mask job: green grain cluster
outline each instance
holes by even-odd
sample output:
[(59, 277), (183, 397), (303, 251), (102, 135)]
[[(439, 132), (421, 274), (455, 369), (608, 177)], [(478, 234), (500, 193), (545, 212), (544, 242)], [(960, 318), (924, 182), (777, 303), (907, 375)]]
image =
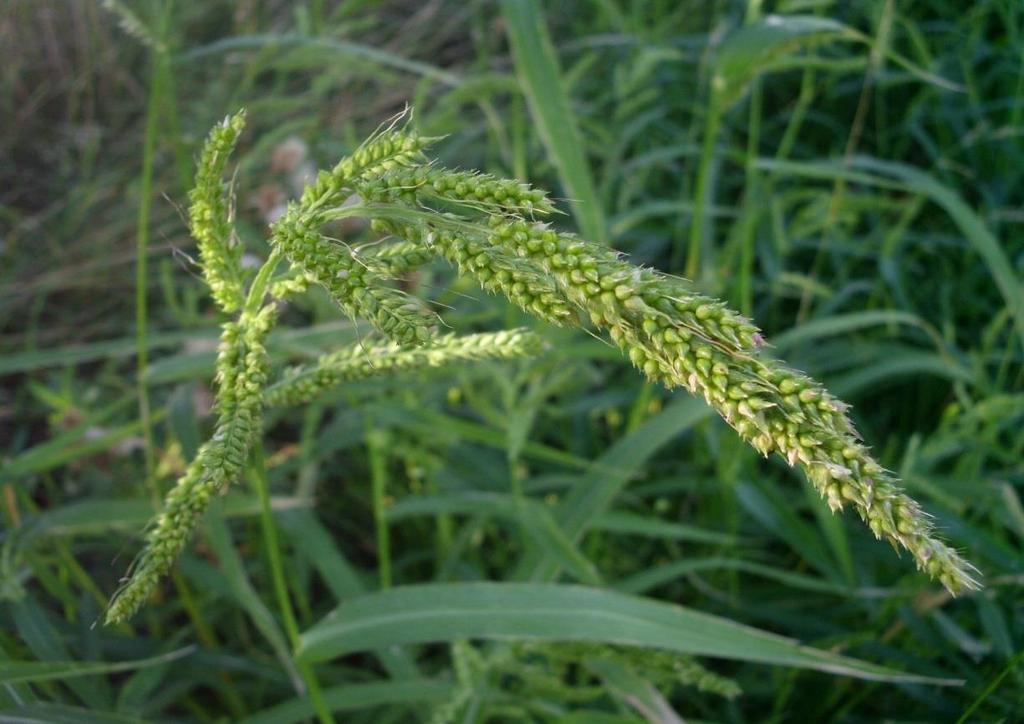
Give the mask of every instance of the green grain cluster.
[[(214, 128), (200, 157), (189, 217), (211, 293), (225, 312), (242, 310), (236, 320), (225, 323), (217, 369), (218, 421), (215, 433), (168, 496), (163, 512), (152, 522), (142, 554), (107, 612), (107, 621), (124, 621), (144, 602), (180, 552), (211, 500), (237, 477), (260, 430), (262, 406), (302, 403), (345, 381), (468, 360), (513, 358), (537, 353), (541, 344), (525, 330), (435, 339), (436, 320), (419, 301), (388, 285), (386, 278), (409, 271), (437, 256), (534, 316), (553, 324), (581, 326), (587, 322), (607, 335), (649, 380), (702, 396), (743, 439), (762, 454), (778, 453), (789, 465), (800, 467), (834, 512), (850, 505), (877, 536), (910, 553), (918, 566), (954, 594), (977, 587), (972, 567), (935, 535), (928, 517), (860, 440), (843, 404), (814, 381), (764, 353), (765, 342), (755, 324), (719, 301), (693, 291), (685, 281), (631, 263), (614, 250), (559, 231), (537, 219), (555, 211), (544, 193), (518, 182), (434, 165), (423, 154), (430, 140), (390, 125), (314, 181), (271, 228), (272, 255), (244, 292), (232, 226), (230, 197), (220, 177), (244, 123), (240, 113)], [(311, 365), (294, 369), (269, 388), (265, 337), (277, 318), (277, 300), (303, 292), (310, 283), (319, 283), (348, 315), (368, 320), (391, 344), (367, 348), (360, 345), (323, 356)], [(363, 252), (325, 235), (322, 228), (330, 220), (359, 215), (387, 236)], [(274, 277), (280, 259), (289, 260), (291, 269)]]
[(400, 344), (423, 344), (434, 334), (435, 319), (415, 300), (386, 284), (384, 279), (350, 249), (331, 241), (319, 231), (326, 219), (324, 211), (340, 206), (351, 193), (354, 183), (361, 178), (372, 178), (385, 172), (423, 160), (422, 150), (430, 140), (393, 130), (387, 130), (373, 136), (352, 155), (338, 163), (331, 172), (320, 172), (315, 183), (306, 188), (299, 202), (290, 203), (284, 216), (274, 224), (271, 242), (294, 265), (304, 270), (308, 277), (321, 285), (350, 317), (366, 319), (382, 333)]
[(934, 535), (930, 520), (917, 503), (903, 493), (895, 477), (876, 462), (858, 436), (842, 402), (828, 394), (816, 381), (759, 352), (764, 342), (758, 330), (746, 319), (713, 300), (686, 292), (681, 282), (629, 264), (605, 248), (552, 230), (543, 224), (493, 218), (488, 239), (493, 246), (530, 260), (550, 275), (564, 293), (598, 328), (602, 328), (648, 378), (669, 387), (682, 387), (702, 396), (747, 442), (764, 455), (777, 452), (792, 466), (799, 465), (834, 512), (849, 504), (877, 536), (910, 553), (919, 567), (955, 594), (978, 587), (970, 565)]
[[(684, 281), (629, 263), (618, 252), (514, 213), (529, 198), (531, 216), (551, 209), (542, 195), (526, 187), (501, 186), (482, 176), (479, 199), (488, 203), (460, 214), (434, 212), (410, 223), (378, 222), (378, 227), (406, 238), (454, 263), (462, 274), (473, 276), (485, 289), (504, 293), (513, 303), (547, 321), (571, 325), (584, 317), (608, 336), (650, 380), (702, 396), (747, 442), (764, 455), (778, 453), (792, 466), (800, 466), (834, 512), (850, 505), (877, 537), (911, 553), (917, 566), (954, 593), (977, 588), (972, 567), (935, 535), (929, 518), (918, 504), (903, 493), (897, 479), (874, 460), (846, 413), (847, 407), (807, 376), (762, 353), (766, 341), (752, 322), (713, 298), (693, 292)], [(421, 172), (406, 170), (358, 185), (363, 197), (424, 208), (432, 196), (459, 202), (476, 197), (464, 173), (432, 167)], [(494, 188), (519, 188), (518, 196), (505, 192), (506, 203), (497, 203)]]

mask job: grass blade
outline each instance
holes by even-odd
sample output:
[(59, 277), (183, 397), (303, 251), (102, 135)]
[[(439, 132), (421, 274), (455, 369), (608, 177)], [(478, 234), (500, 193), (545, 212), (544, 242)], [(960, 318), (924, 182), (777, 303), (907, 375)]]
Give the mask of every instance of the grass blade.
[(717, 617), (659, 601), (634, 597), (613, 591), (569, 585), (508, 583), (466, 583), (404, 586), (350, 600), (302, 635), (299, 658), (310, 662), (323, 661), (354, 652), (391, 645), (448, 641), (467, 638), (605, 642), (775, 665), (811, 669), (878, 681), (952, 685), (960, 682), (905, 673), (801, 645), (783, 637)]
[[(344, 557), (337, 547), (326, 529), (310, 509), (295, 509), (278, 516), (278, 522), (294, 547), (319, 573), (329, 590), (339, 601), (363, 594), (365, 589), (358, 572)], [(374, 651), (390, 675), (396, 679), (412, 679), (419, 675), (412, 658), (399, 648)], [(329, 691), (322, 692), (328, 706), (332, 706)]]
[(863, 597), (878, 597), (884, 593), (884, 589), (852, 589), (846, 586), (829, 582), (803, 574), (795, 573), (735, 558), (713, 557), (709, 558), (691, 558), (649, 568), (614, 583), (615, 588), (627, 593), (642, 594), (679, 579), (689, 574), (707, 571), (735, 571), (770, 580), (795, 589), (824, 594), (845, 597), (852, 595)]
[(96, 661), (91, 662), (75, 661), (0, 661), (0, 683), (5, 684), (13, 683), (63, 680), (85, 676), (123, 672), (160, 665), (185, 657), (193, 651), (195, 647), (186, 647), (168, 653), (137, 660), (112, 662)]
[(582, 234), (593, 241), (607, 241), (603, 212), (587, 162), (578, 126), (563, 84), (557, 58), (540, 8), (536, 0), (503, 0), (502, 7), (517, 73), (545, 148), (555, 164), (567, 194), (573, 201), (571, 206)]
[(796, 176), (834, 180), (839, 179), (884, 188), (894, 188), (923, 195), (944, 209), (976, 252), (981, 256), (1001, 293), (1014, 320), (1022, 345), (1024, 345), (1024, 289), (999, 241), (980, 218), (955, 191), (940, 183), (927, 173), (898, 162), (886, 161), (864, 156), (855, 156), (847, 164), (826, 160), (800, 162), (763, 159), (758, 162), (758, 168)]
[(301, 692), (305, 689), (302, 678), (292, 658), (286, 637), (274, 616), (260, 598), (248, 577), (241, 559), (232, 542), (229, 530), (219, 509), (206, 517), (207, 539), (218, 560), (231, 592), (240, 608), (248, 613), (253, 623), (270, 645), (279, 661), (287, 672), (296, 691)]
[[(324, 702), (333, 713), (359, 710), (377, 706), (399, 704), (435, 704), (448, 700), (453, 693), (453, 683), (423, 679), (412, 679), (403, 681), (388, 681), (343, 685), (330, 688), (322, 692)], [(307, 699), (293, 699), (242, 720), (244, 724), (291, 724), (309, 719), (313, 714), (312, 708)]]
[(420, 61), (412, 60), (373, 46), (351, 41), (294, 34), (270, 33), (251, 35), (237, 35), (212, 42), (176, 55), (174, 63), (193, 63), (197, 61), (207, 61), (209, 57), (241, 50), (264, 50), (268, 48), (284, 48), (292, 46), (321, 49), (336, 56), (335, 61), (364, 61), (380, 67), (397, 70), (426, 78), (450, 87), (457, 87), (462, 79), (449, 71)]
[[(559, 511), (559, 523), (569, 540), (576, 542), (582, 535), (611, 504), (615, 498), (652, 455), (676, 436), (710, 416), (711, 410), (700, 400), (688, 397), (680, 397), (655, 416), (617, 442), (595, 461), (589, 471), (574, 484)], [(557, 573), (558, 566), (551, 558), (527, 561), (520, 573), (521, 577), (528, 570), (531, 578), (551, 580)]]
[(739, 29), (723, 42), (716, 55), (713, 86), (724, 110), (740, 99), (754, 78), (765, 70), (767, 65), (802, 49), (809, 44), (840, 38), (857, 39), (857, 34), (839, 22), (827, 18), (801, 15), (768, 15), (761, 20)]
[(668, 521), (623, 511), (610, 511), (597, 517), (591, 525), (589, 529), (620, 534), (675, 540), (683, 540), (714, 545), (734, 546), (742, 541), (735, 536), (676, 522)]
[(8, 724), (145, 724), (145, 720), (124, 714), (52, 703), (33, 703), (0, 711), (0, 720)]
[(772, 337), (771, 343), (776, 353), (792, 350), (800, 345), (825, 337), (844, 334), (867, 327), (900, 324), (925, 329), (927, 324), (917, 315), (896, 310), (864, 310), (845, 314), (829, 316), (819, 319), (814, 319)]
[(388, 521), (394, 521), (415, 515), (459, 514), (484, 516), (508, 520), (519, 525), (525, 537), (532, 540), (551, 560), (557, 561), (559, 566), (579, 581), (591, 584), (600, 584), (600, 576), (594, 565), (565, 534), (559, 526), (552, 512), (545, 504), (526, 498), (518, 499), (506, 494), (482, 492), (453, 493), (455, 494), (410, 497), (398, 502), (387, 511)]

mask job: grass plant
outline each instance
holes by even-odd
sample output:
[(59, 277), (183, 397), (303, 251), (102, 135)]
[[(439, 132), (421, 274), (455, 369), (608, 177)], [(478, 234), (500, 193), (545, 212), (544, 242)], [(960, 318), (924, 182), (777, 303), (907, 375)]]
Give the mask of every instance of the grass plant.
[(1021, 708), (1024, 436), (1024, 293), (1020, 225), (1023, 12), (1012, 3), (667, 3), (645, 0), (586, 3), (139, 2), (34, 0), (0, 7), (0, 299), (0, 721), (638, 722), (643, 721), (1013, 721)]

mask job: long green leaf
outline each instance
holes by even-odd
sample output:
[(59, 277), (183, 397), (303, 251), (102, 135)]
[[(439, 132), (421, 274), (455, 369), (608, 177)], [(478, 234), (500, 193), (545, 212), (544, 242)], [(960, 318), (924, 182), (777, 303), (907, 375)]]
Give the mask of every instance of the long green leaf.
[[(623, 437), (592, 463), (591, 468), (575, 482), (559, 509), (558, 522), (570, 541), (577, 542), (588, 528), (608, 509), (618, 494), (641, 469), (652, 455), (678, 435), (710, 416), (711, 410), (703, 401), (687, 396), (681, 396), (629, 434)], [(524, 561), (517, 574), (518, 579), (553, 580), (559, 569), (558, 562), (549, 557), (533, 557)]]
[(298, 657), (308, 663), (328, 660), (347, 654), (384, 646), (481, 638), (510, 640), (585, 641), (611, 643), (768, 664), (811, 669), (872, 680), (952, 685), (960, 682), (905, 673), (809, 647), (777, 635), (683, 607), (608, 590), (571, 585), (507, 583), (455, 583), (399, 587), (353, 599), (343, 604), (301, 636)]
[(112, 662), (98, 661), (0, 661), (0, 683), (5, 684), (23, 682), (35, 682), (56, 680), (61, 681), (71, 678), (128, 671), (164, 664), (181, 658), (191, 653), (195, 647), (186, 647), (165, 654), (137, 660)]
[(292, 34), (271, 33), (267, 34), (233, 36), (191, 49), (175, 57), (175, 64), (205, 61), (211, 56), (242, 50), (257, 50), (295, 46), (320, 49), (335, 56), (340, 62), (363, 61), (382, 67), (394, 69), (423, 77), (451, 87), (459, 86), (461, 80), (458, 76), (444, 69), (419, 61), (406, 58), (370, 45), (339, 39)]
[[(321, 693), (326, 706), (333, 712), (354, 711), (376, 706), (410, 703), (440, 703), (450, 698), (454, 688), (453, 683), (426, 679), (413, 679), (402, 681), (389, 681), (342, 685), (326, 689)], [(290, 724), (311, 718), (315, 714), (308, 699), (295, 698), (242, 720), (244, 724)]]
[(736, 558), (714, 557), (710, 558), (690, 558), (646, 569), (612, 584), (617, 589), (627, 593), (642, 594), (692, 573), (707, 571), (735, 571), (768, 579), (796, 589), (844, 597), (855, 596), (865, 598), (879, 598), (890, 594), (884, 589), (854, 589), (803, 574), (795, 573)]
[(789, 350), (802, 344), (828, 336), (844, 334), (859, 329), (878, 325), (899, 324), (924, 328), (925, 324), (921, 318), (913, 314), (896, 310), (864, 310), (860, 311), (814, 319), (774, 336), (771, 341), (774, 350), (779, 353)]
[[(79, 344), (0, 355), (0, 375), (4, 375), (54, 366), (68, 366), (100, 359), (111, 359), (127, 357), (136, 352), (136, 339), (131, 337), (84, 344)], [(178, 345), (199, 339), (209, 339), (212, 346), (216, 344), (217, 336), (214, 330), (208, 333), (204, 330), (191, 330), (178, 332), (152, 333), (147, 336), (146, 344), (149, 351)]]
[(835, 394), (848, 397), (864, 389), (878, 389), (878, 386), (908, 375), (918, 376), (926, 374), (975, 385), (975, 375), (969, 370), (950, 360), (931, 353), (923, 352), (905, 351), (879, 362), (834, 379), (830, 385)]
[(51, 703), (36, 702), (6, 709), (0, 712), (0, 720), (7, 724), (145, 724), (145, 720), (121, 713), (101, 711), (96, 709)]
[(207, 539), (218, 560), (231, 592), (237, 604), (248, 613), (252, 622), (267, 641), (289, 676), (296, 690), (302, 692), (304, 687), (300, 674), (292, 658), (287, 640), (276, 619), (269, 609), (263, 602), (248, 577), (241, 559), (232, 542), (230, 533), (223, 517), (220, 505), (205, 518)]
[[(723, 108), (727, 108), (741, 98), (753, 80), (760, 74), (776, 70), (786, 70), (809, 61), (805, 58), (794, 58), (794, 54), (817, 44), (833, 41), (849, 41), (867, 45), (908, 72), (922, 82), (932, 84), (946, 90), (963, 91), (962, 87), (946, 79), (924, 70), (904, 56), (887, 47), (877, 48), (873, 38), (850, 26), (829, 18), (810, 15), (784, 15), (772, 14), (733, 32), (721, 45), (716, 56), (713, 81), (714, 89)], [(840, 70), (848, 69), (841, 62), (836, 68)]]
[(676, 522), (668, 521), (622, 511), (611, 511), (598, 516), (591, 525), (590, 529), (626, 535), (635, 535), (652, 538), (660, 538), (674, 540), (684, 540), (717, 545), (734, 546), (742, 541), (735, 536)]
[(812, 43), (836, 39), (858, 39), (859, 35), (841, 23), (827, 18), (795, 15), (791, 16), (770, 15), (757, 22), (744, 26), (731, 35), (723, 42), (716, 55), (713, 85), (722, 107), (726, 108), (740, 99), (752, 80), (773, 62)]
[[(277, 516), (278, 522), (300, 556), (304, 557), (319, 573), (330, 591), (339, 601), (362, 594), (365, 589), (358, 572), (342, 554), (325, 528), (311, 509), (304, 508), (287, 511)], [(409, 680), (418, 677), (419, 673), (411, 656), (399, 648), (378, 650), (374, 652), (393, 679)]]
[(420, 496), (406, 498), (398, 502), (387, 511), (388, 520), (393, 521), (414, 515), (460, 514), (467, 515), (480, 515), (510, 520), (520, 525), (524, 535), (530, 538), (546, 555), (580, 582), (595, 584), (600, 583), (600, 576), (595, 566), (564, 533), (547, 505), (531, 499), (517, 499), (513, 496), (496, 493), (471, 491), (444, 495)]
[(957, 193), (937, 181), (927, 173), (904, 164), (857, 155), (847, 163), (828, 160), (802, 162), (762, 159), (756, 163), (759, 168), (789, 175), (833, 180), (838, 179), (880, 187), (900, 189), (925, 196), (944, 209), (987, 266), (1000, 291), (1013, 318), (1022, 344), (1024, 344), (1024, 287), (998, 240), (981, 219), (963, 200)]
[(606, 241), (604, 215), (587, 162), (578, 126), (563, 85), (556, 54), (537, 0), (503, 0), (502, 8), (516, 69), (533, 118), (546, 150), (555, 163), (566, 191), (573, 201), (571, 206), (582, 234), (595, 241)]

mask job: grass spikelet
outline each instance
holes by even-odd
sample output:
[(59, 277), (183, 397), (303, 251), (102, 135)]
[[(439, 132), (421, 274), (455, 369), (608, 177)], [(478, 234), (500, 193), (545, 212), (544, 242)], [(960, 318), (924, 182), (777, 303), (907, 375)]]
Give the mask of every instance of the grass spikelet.
[(491, 246), (478, 237), (468, 233), (463, 229), (453, 230), (427, 222), (408, 224), (398, 224), (377, 219), (375, 226), (378, 230), (398, 234), (407, 239), (413, 239), (421, 247), (429, 250), (456, 266), (461, 274), (472, 277), (481, 287), (490, 292), (504, 294), (511, 302), (540, 319), (556, 325), (571, 324), (577, 317), (571, 306), (549, 276), (517, 258)]
[(382, 201), (401, 200), (411, 204), (417, 200), (443, 199), (461, 204), (485, 212), (498, 212), (518, 216), (549, 215), (557, 211), (544, 192), (519, 182), (470, 171), (454, 171), (438, 167), (419, 166), (410, 168), (399, 168), (376, 178), (370, 177), (359, 185), (359, 191), (367, 200)]
[(102, 7), (117, 17), (119, 27), (127, 34), (143, 44), (160, 53), (164, 53), (167, 49), (165, 45), (138, 16), (134, 11), (118, 0), (102, 0)]
[(268, 407), (300, 404), (311, 401), (323, 392), (344, 382), (380, 376), (386, 376), (428, 368), (446, 367), (452, 364), (468, 361), (513, 359), (534, 356), (542, 350), (542, 342), (536, 335), (524, 329), (515, 329), (497, 332), (462, 336), (448, 335), (438, 338), (428, 346), (404, 349), (394, 344), (372, 347), (359, 344), (322, 356), (314, 364), (288, 369), (282, 380), (267, 388), (263, 401)]
[(354, 152), (337, 163), (331, 171), (321, 171), (314, 184), (307, 186), (301, 198), (301, 205), (307, 212), (314, 212), (336, 201), (345, 190), (350, 190), (361, 179), (376, 178), (393, 169), (425, 163), (426, 159), (423, 152), (434, 140), (403, 128), (396, 128), (406, 114), (400, 114), (383, 129), (374, 134), (360, 145)]
[(376, 273), (385, 278), (392, 278), (406, 274), (428, 263), (435, 258), (435, 254), (428, 249), (417, 243), (406, 240), (391, 243), (375, 245), (365, 251), (361, 250), (360, 255), (366, 265)]
[(146, 545), (132, 567), (130, 578), (114, 597), (104, 617), (107, 623), (118, 623), (129, 619), (149, 597), (177, 558), (215, 496), (221, 493), (239, 474), (261, 425), (262, 391), (266, 381), (268, 362), (263, 341), (275, 318), (275, 306), (269, 305), (252, 317), (244, 313), (239, 322), (226, 324), (222, 335), (217, 367), (218, 394), (217, 398), (218, 420), (213, 436), (199, 451), (196, 458), (166, 497), (164, 507), (151, 524), (146, 537)]
[(360, 261), (352, 251), (328, 240), (317, 230), (326, 220), (324, 210), (339, 205), (361, 177), (382, 174), (390, 169), (423, 160), (422, 151), (430, 140), (402, 130), (387, 130), (379, 133), (363, 144), (350, 156), (344, 159), (330, 172), (321, 172), (315, 183), (306, 188), (299, 203), (290, 204), (284, 216), (273, 225), (271, 244), (281, 250), (292, 264), (304, 270), (308, 277), (323, 286), (349, 316), (366, 318), (383, 334), (402, 345), (423, 344), (433, 335), (435, 320), (414, 300), (385, 284), (383, 279), (368, 265)]
[(213, 297), (223, 311), (230, 313), (238, 310), (242, 302), (242, 289), (240, 264), (241, 248), (235, 239), (231, 208), (228, 191), (222, 178), (226, 163), (245, 125), (245, 115), (243, 111), (227, 118), (210, 132), (201, 152), (195, 177), (195, 186), (191, 192), (189, 214), (191, 233), (197, 242), (201, 258), (203, 273)]
[(304, 210), (300, 205), (294, 205), (274, 226), (272, 243), (284, 253), (293, 264), (303, 269), (307, 276), (321, 285), (348, 315), (368, 320), (382, 333), (402, 345), (423, 344), (432, 336), (435, 320), (424, 311), (422, 305), (398, 290), (387, 286), (385, 280), (359, 259), (353, 251), (329, 240), (303, 220)]
[[(683, 281), (629, 263), (613, 250), (549, 228), (544, 224), (493, 212), (487, 216), (486, 232), (474, 219), (435, 214), (434, 223), (399, 225), (397, 231), (455, 262), (459, 270), (541, 318), (571, 321), (575, 315), (560, 313), (566, 302), (585, 314), (596, 327), (604, 330), (650, 380), (699, 394), (750, 444), (765, 456), (776, 451), (791, 465), (802, 466), (811, 482), (835, 512), (850, 504), (875, 535), (912, 554), (916, 565), (955, 594), (979, 587), (970, 565), (935, 535), (930, 520), (913, 500), (902, 492), (895, 477), (883, 470), (861, 443), (843, 405), (811, 379), (760, 353), (765, 341), (756, 326), (718, 300), (689, 291)], [(514, 265), (517, 273), (545, 286), (547, 303), (537, 304), (535, 294), (526, 298), (508, 266)], [(508, 259), (500, 277), (495, 268), (495, 259)], [(417, 198), (398, 194), (398, 203), (413, 204)], [(459, 172), (450, 172), (452, 180), (466, 178)], [(444, 178), (444, 169), (434, 168), (432, 173)]]

